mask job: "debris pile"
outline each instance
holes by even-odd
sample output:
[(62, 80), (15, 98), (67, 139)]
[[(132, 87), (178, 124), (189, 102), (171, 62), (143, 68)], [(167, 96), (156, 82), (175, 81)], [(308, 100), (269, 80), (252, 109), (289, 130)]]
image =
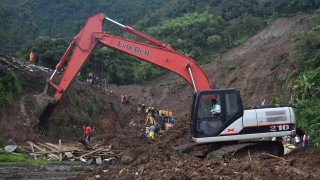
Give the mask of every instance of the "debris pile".
[(13, 56), (0, 54), (0, 64), (6, 67), (10, 70), (18, 70), (26, 72), (33, 72), (42, 71), (47, 73), (52, 71), (52, 70), (46, 67), (45, 67), (38, 65), (33, 64), (26, 61), (24, 61)]
[(36, 143), (28, 141), (27, 143), (29, 144), (31, 151), (29, 154), (32, 158), (36, 159), (39, 157), (44, 157), (48, 160), (59, 161), (67, 160), (74, 161), (78, 160), (90, 164), (94, 162), (97, 164), (101, 164), (104, 162), (112, 163), (111, 162), (116, 159), (117, 155), (111, 150), (111, 146), (103, 146), (99, 144), (99, 143), (93, 146), (85, 146), (85, 148), (81, 148), (72, 146), (73, 147), (62, 145), (60, 140), (58, 145), (50, 143), (42, 143), (38, 142)]

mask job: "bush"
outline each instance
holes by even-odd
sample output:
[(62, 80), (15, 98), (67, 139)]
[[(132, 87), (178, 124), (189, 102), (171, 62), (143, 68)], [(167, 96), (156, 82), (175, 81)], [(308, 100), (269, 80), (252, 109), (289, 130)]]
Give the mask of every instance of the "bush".
[(320, 43), (320, 39), (317, 33), (317, 29), (319, 29), (320, 20), (319, 22), (320, 14), (316, 14), (308, 19), (310, 23), (314, 28), (310, 31), (302, 35), (299, 35), (299, 39), (296, 43), (292, 54), (294, 58), (297, 71), (299, 75), (296, 80), (294, 87), (295, 92), (294, 95), (294, 105), (296, 112), (297, 126), (304, 130), (309, 132), (311, 139), (312, 144), (320, 144), (320, 133), (319, 129), (320, 125), (320, 85), (319, 81), (320, 77), (320, 49), (319, 51)]
[(3, 77), (0, 77), (0, 107), (6, 107), (11, 101), (15, 95), (19, 94), (22, 92), (23, 88), (21, 80), (18, 77), (14, 72), (5, 72)]

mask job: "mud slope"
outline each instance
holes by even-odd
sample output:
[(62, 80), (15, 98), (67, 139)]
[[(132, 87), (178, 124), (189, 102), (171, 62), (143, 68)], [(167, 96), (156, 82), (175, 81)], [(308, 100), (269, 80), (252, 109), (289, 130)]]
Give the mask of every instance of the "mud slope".
[(24, 92), (13, 102), (6, 108), (0, 110), (0, 132), (6, 141), (11, 139), (18, 143), (25, 143), (30, 140), (37, 140), (55, 142), (59, 139), (70, 141), (78, 140), (83, 137), (83, 125), (88, 121), (95, 129), (95, 135), (105, 135), (117, 133), (121, 133), (130, 122), (133, 127), (139, 119), (131, 114), (134, 114), (132, 106), (124, 106), (119, 102), (119, 98), (114, 94), (110, 92), (102, 90), (97, 87), (75, 80), (74, 81), (64, 95), (54, 111), (50, 119), (49, 130), (45, 136), (41, 136), (37, 131), (38, 118), (42, 112), (35, 95), (40, 94), (44, 90), (46, 79), (51, 76), (52, 71), (46, 68), (39, 66), (35, 66), (17, 58), (6, 56), (1, 56), (0, 71), (15, 71), (24, 83)]
[[(240, 88), (242, 95), (242, 99), (245, 106), (259, 105), (265, 99), (267, 104), (271, 103), (272, 99), (279, 97), (283, 98), (288, 101), (290, 100), (291, 85), (294, 78), (293, 68), (294, 68), (292, 56), (290, 58), (290, 51), (293, 44), (292, 40), (294, 35), (298, 34), (308, 26), (304, 21), (304, 16), (297, 16), (299, 17), (281, 18), (273, 22), (266, 28), (250, 39), (244, 44), (228, 51), (216, 59), (212, 59), (212, 62), (203, 67), (211, 82), (215, 88)], [(183, 79), (173, 73), (169, 73), (155, 82), (150, 82), (146, 83), (142, 86), (133, 85), (114, 87), (110, 88), (117, 93), (125, 93), (131, 96), (131, 100), (136, 103), (142, 103), (159, 107), (171, 109), (175, 111), (176, 116), (182, 117), (188, 112), (191, 96), (192, 89), (185, 83)]]

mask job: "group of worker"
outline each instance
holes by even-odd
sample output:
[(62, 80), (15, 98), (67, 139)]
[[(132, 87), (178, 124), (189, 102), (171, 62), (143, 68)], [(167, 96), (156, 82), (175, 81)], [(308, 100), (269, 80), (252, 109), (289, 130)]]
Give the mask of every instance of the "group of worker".
[(101, 78), (95, 75), (91, 72), (87, 74), (86, 81), (87, 83), (92, 85), (96, 85), (100, 88), (104, 90), (108, 90), (108, 82), (106, 78)]
[(121, 104), (125, 104), (123, 105), (129, 104), (129, 100), (127, 95), (126, 94), (122, 94), (120, 97), (120, 100)]
[(162, 131), (167, 130), (171, 128), (175, 122), (175, 119), (174, 119), (172, 110), (159, 110), (153, 107), (147, 107), (143, 104), (139, 104), (138, 107), (138, 113), (139, 113), (143, 112), (146, 120), (145, 122), (146, 130), (146, 136), (152, 139), (154, 139), (156, 135), (160, 135)]
[(308, 132), (304, 132), (306, 133), (302, 136), (302, 138), (297, 134), (294, 139), (295, 140), (295, 144), (300, 147), (303, 146), (301, 147), (306, 147), (308, 146), (310, 137), (309, 138)]

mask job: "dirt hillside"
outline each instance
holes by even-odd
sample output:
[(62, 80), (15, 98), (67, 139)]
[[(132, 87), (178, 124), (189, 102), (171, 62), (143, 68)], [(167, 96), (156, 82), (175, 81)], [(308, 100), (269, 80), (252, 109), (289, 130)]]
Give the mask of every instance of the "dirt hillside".
[(49, 120), (49, 130), (45, 136), (38, 135), (38, 119), (44, 108), (40, 106), (38, 101), (37, 96), (44, 91), (46, 79), (52, 74), (52, 70), (39, 66), (34, 65), (14, 57), (1, 55), (0, 60), (0, 65), (1, 71), (15, 71), (24, 83), (24, 93), (6, 108), (0, 110), (0, 130), (5, 140), (11, 139), (18, 143), (24, 143), (28, 140), (55, 141), (58, 139), (65, 141), (72, 141), (81, 139), (83, 135), (83, 125), (88, 122), (95, 128), (95, 135), (105, 135), (119, 133), (129, 124), (136, 125), (133, 122), (138, 118), (132, 114), (135, 114), (132, 106), (123, 106), (120, 102), (119, 98), (112, 92), (102, 90), (96, 86), (75, 80), (60, 101)]

